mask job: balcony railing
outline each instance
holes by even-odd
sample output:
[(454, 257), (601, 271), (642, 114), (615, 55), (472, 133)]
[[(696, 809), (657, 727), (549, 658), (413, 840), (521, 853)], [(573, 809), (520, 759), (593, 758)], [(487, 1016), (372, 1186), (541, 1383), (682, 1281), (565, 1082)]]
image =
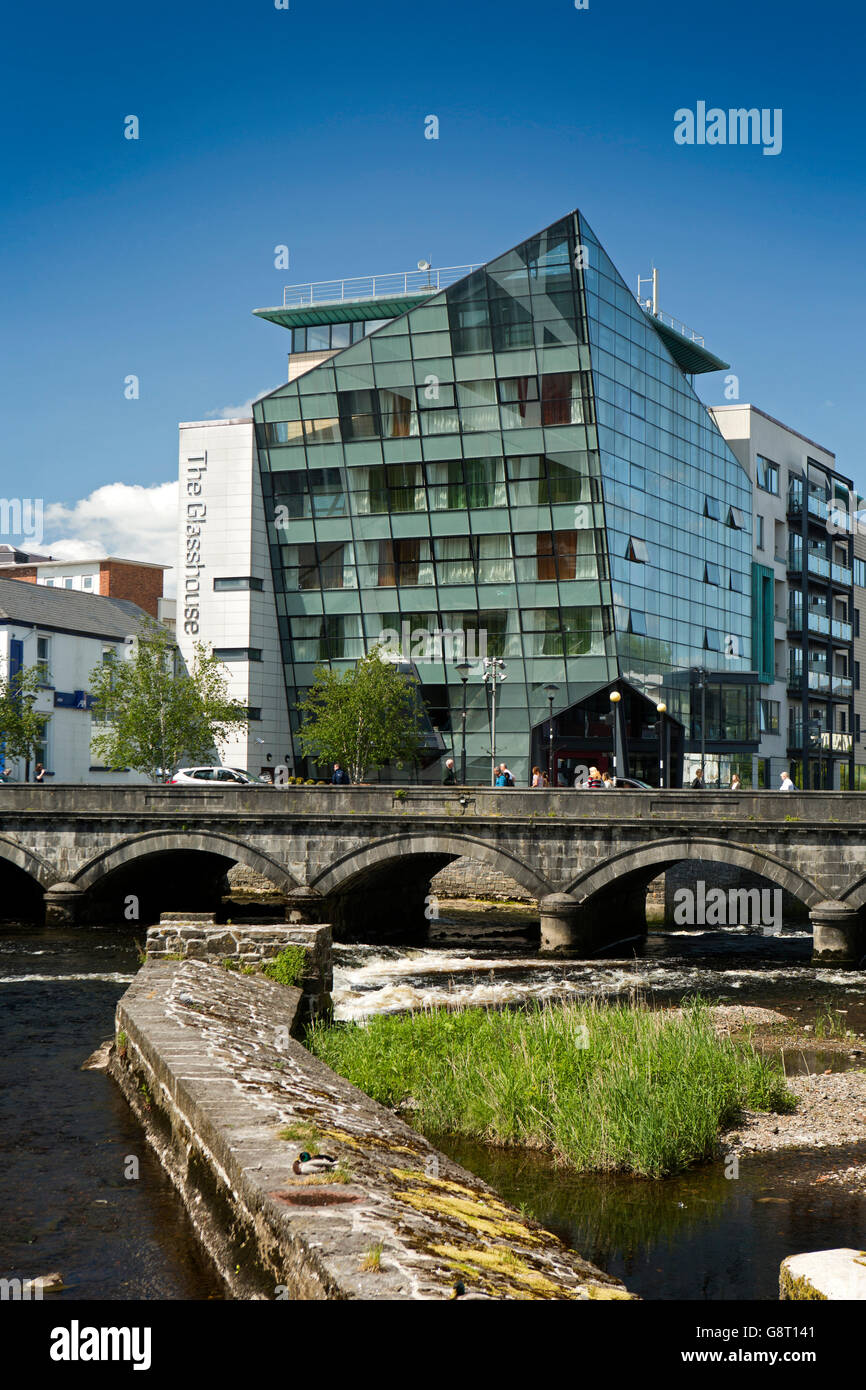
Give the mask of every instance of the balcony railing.
[(288, 308), (409, 296), (432, 295), (462, 279), (477, 268), (478, 264), (437, 269), (417, 270), (283, 287), (283, 307)]
[(852, 624), (846, 621), (838, 620), (833, 619), (831, 626), (831, 634), (833, 638), (841, 641), (848, 642), (853, 641), (853, 629)]
[[(821, 730), (819, 733), (807, 733), (807, 744), (812, 749), (841, 754), (850, 753), (853, 745), (853, 735), (849, 733)], [(803, 746), (803, 724), (801, 719), (789, 722), (787, 746), (790, 750), (800, 750)]]
[(851, 569), (846, 566), (836, 564), (832, 564), (831, 569), (831, 577), (834, 582), (850, 587), (853, 580), (853, 573)]

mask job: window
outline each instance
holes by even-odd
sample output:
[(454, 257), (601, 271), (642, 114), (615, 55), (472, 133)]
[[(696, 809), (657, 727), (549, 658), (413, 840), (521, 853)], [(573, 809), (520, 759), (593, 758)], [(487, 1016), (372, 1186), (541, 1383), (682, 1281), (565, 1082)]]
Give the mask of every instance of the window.
[(563, 581), (574, 580), (576, 576), (576, 564), (578, 533), (574, 530), (551, 533), (538, 533), (537, 538), (537, 578), (540, 582), (559, 579)]
[(49, 738), (50, 718), (46, 718), (40, 725), (35, 742), (33, 752), (33, 764), (42, 763), (46, 769), (49, 765)]
[(626, 558), (630, 561), (640, 563), (649, 563), (649, 552), (646, 544), (643, 540), (630, 537), (626, 552)]
[(709, 518), (722, 521), (722, 505), (719, 500), (711, 497), (705, 497), (705, 510), (704, 515)]
[(704, 641), (704, 649), (717, 652), (721, 650), (721, 643), (719, 633), (713, 630), (705, 630)]
[(747, 592), (745, 582), (742, 576), (731, 569), (729, 580), (729, 586), (732, 591), (743, 593)]
[(646, 635), (646, 619), (644, 613), (631, 610), (629, 616), (628, 632), (633, 634), (640, 635)]
[(779, 734), (780, 702), (771, 700), (760, 699), (760, 727), (762, 732)]
[(710, 584), (719, 586), (721, 582), (720, 573), (720, 568), (716, 563), (705, 563), (705, 571), (704, 582)]
[(859, 713), (855, 713), (855, 742), (861, 742), (861, 716)]
[(213, 582), (213, 591), (229, 591), (248, 590), (263, 591), (263, 580), (257, 577), (249, 576), (234, 576), (228, 577), (215, 578)]
[(755, 540), (756, 548), (760, 550), (764, 550), (764, 519), (762, 515), (756, 513), (755, 520)]
[(93, 584), (93, 576), (88, 575), (82, 577), (82, 586), (85, 591), (89, 591), (92, 590)]
[(860, 688), (860, 663), (856, 660), (854, 663), (854, 688), (859, 691)]
[(220, 662), (262, 662), (262, 649), (246, 648), (214, 648), (214, 655)]
[(743, 512), (737, 507), (731, 506), (729, 509), (728, 525), (734, 529), (744, 529), (744, 519)]
[(49, 636), (37, 635), (36, 664), (39, 683), (45, 685), (51, 685), (51, 640)]
[(853, 581), (855, 586), (862, 587), (866, 587), (866, 560), (854, 558), (854, 576)]
[(261, 720), (262, 716), (262, 711), (261, 707), (257, 707), (247, 706), (247, 714), (250, 721), (257, 722)]
[(860, 610), (855, 608), (853, 618), (854, 618), (853, 637), (860, 638)]
[(758, 455), (757, 460), (757, 487), (776, 495), (779, 493), (779, 466)]
[(74, 581), (72, 577), (66, 577), (63, 582), (63, 587), (66, 589), (73, 589)]

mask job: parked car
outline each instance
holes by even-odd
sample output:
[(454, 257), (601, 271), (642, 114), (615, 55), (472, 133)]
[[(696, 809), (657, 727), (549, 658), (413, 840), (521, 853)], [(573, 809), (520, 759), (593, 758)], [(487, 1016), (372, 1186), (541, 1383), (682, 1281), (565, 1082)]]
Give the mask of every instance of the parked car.
[(617, 778), (615, 782), (615, 789), (638, 790), (658, 790), (649, 784), (635, 778)]
[(204, 767), (178, 769), (168, 780), (168, 785), (199, 785), (217, 782), (223, 785), (242, 786), (250, 785), (273, 786), (270, 781), (250, 774), (244, 770), (219, 766), (208, 766)]

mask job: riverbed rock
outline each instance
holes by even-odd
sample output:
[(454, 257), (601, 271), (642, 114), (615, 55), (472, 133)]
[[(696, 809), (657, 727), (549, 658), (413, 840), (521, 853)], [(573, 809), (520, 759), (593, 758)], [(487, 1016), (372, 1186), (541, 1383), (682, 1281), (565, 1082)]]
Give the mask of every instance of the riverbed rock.
[(46, 1275), (37, 1277), (36, 1279), (25, 1281), (22, 1288), (22, 1292), (25, 1297), (34, 1297), (38, 1299), (46, 1292), (58, 1292), (65, 1287), (62, 1275), (58, 1272), (53, 1272)]
[(114, 1040), (110, 1038), (100, 1045), (85, 1061), (80, 1068), (83, 1070), (93, 1070), (106, 1071), (109, 1064), (109, 1055)]
[(848, 1247), (789, 1256), (782, 1263), (780, 1270), (780, 1300), (866, 1300), (866, 1252)]

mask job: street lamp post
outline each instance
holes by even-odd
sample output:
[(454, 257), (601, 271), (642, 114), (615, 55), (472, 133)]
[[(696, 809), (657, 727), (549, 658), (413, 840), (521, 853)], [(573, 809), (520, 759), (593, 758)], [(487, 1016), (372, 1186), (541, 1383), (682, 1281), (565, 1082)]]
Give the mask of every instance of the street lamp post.
[(500, 658), (484, 657), (483, 662), (484, 671), (482, 677), (482, 683), (490, 690), (491, 700), (491, 753), (492, 759), (491, 786), (495, 785), (496, 767), (496, 693), (497, 683), (506, 679), (505, 662)]
[(658, 716), (659, 750), (659, 788), (665, 788), (667, 784), (667, 775), (665, 749), (665, 725), (666, 703), (660, 702), (656, 707)]
[(548, 749), (548, 782), (550, 787), (554, 787), (553, 766), (553, 743), (554, 739), (553, 718), (553, 705), (554, 699), (560, 687), (551, 683), (544, 687), (549, 705), (549, 726)]
[(462, 738), (461, 761), (461, 772), (460, 777), (461, 785), (466, 786), (466, 733), (467, 711), (467, 683), (471, 668), (468, 662), (457, 663), (456, 669), (462, 682)]
[(622, 760), (620, 714), (620, 705), (622, 697), (619, 691), (613, 690), (609, 696), (612, 707), (613, 756), (614, 768), (614, 778), (625, 774), (620, 767)]
[(705, 733), (707, 672), (706, 668), (698, 667), (696, 673), (699, 678), (697, 687), (701, 692), (701, 715), (700, 728), (701, 762), (702, 777), (706, 786), (706, 740)]

